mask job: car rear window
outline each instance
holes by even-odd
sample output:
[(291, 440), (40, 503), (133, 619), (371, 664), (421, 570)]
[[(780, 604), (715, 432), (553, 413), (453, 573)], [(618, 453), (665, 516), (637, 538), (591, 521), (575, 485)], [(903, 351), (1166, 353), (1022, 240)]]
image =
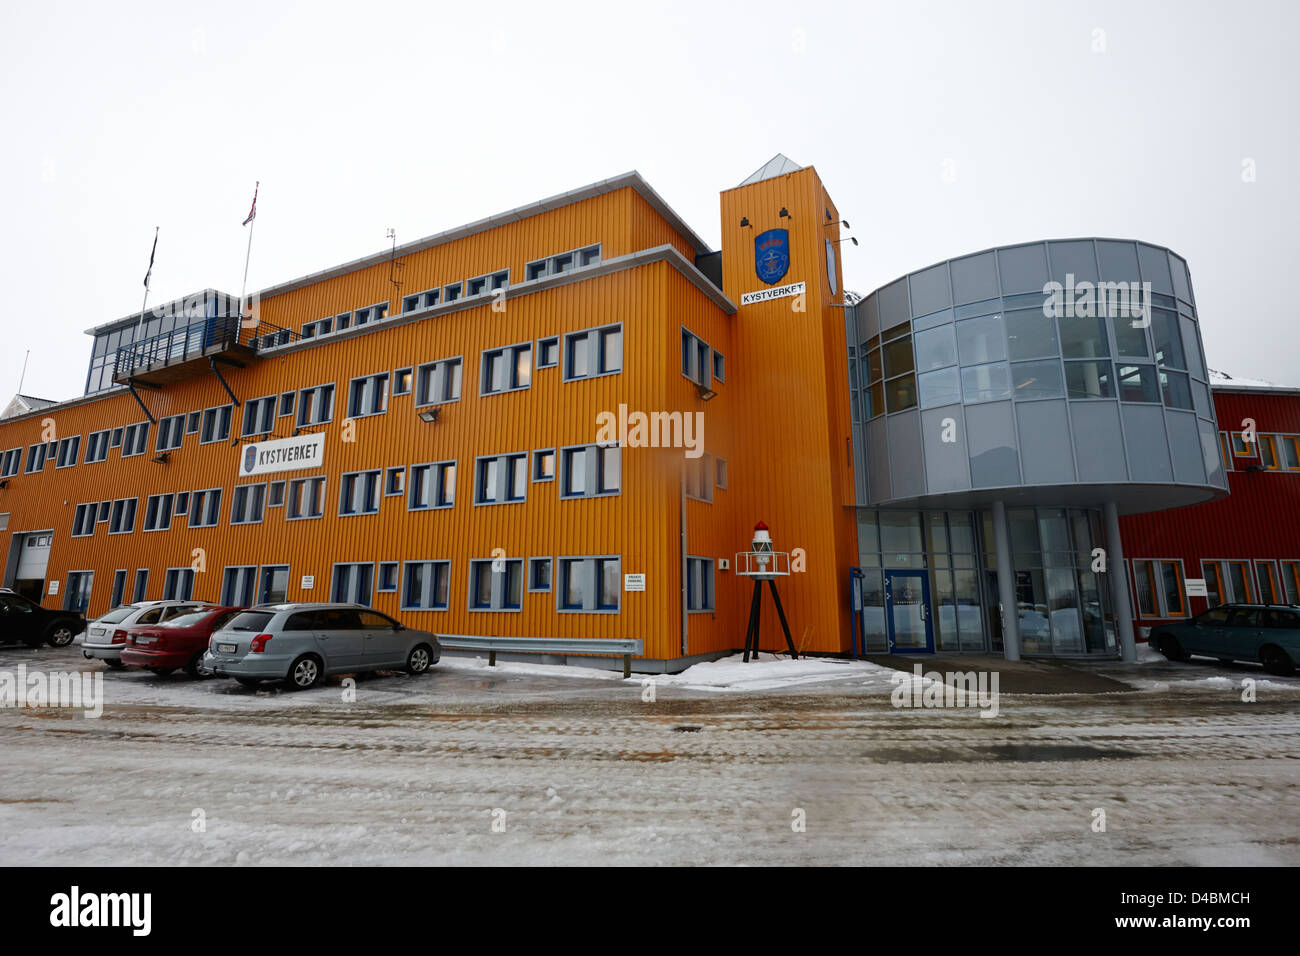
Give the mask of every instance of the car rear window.
[(140, 609), (137, 605), (129, 604), (121, 606), (110, 611), (98, 619), (99, 623), (109, 624), (122, 622), (126, 617)]
[(1274, 610), (1269, 610), (1268, 615), (1267, 626), (1279, 628), (1295, 629), (1300, 628), (1300, 616), (1293, 612)]
[(259, 611), (245, 611), (240, 613), (226, 626), (229, 630), (252, 631), (263, 631), (275, 615), (271, 613)]
[(361, 623), (357, 612), (350, 609), (330, 608), (317, 611), (316, 628), (322, 630), (355, 630), (361, 628)]
[(171, 618), (165, 622), (165, 626), (170, 627), (182, 628), (191, 626), (200, 622), (211, 613), (211, 609), (201, 609), (187, 612)]

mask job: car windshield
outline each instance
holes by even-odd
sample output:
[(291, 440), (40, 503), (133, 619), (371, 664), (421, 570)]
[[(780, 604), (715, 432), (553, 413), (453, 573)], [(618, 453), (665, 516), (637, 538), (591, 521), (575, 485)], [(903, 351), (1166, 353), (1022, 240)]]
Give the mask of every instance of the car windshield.
[(161, 626), (177, 628), (185, 628), (199, 623), (212, 613), (211, 609), (200, 609), (187, 612), (170, 619), (162, 624)]
[(98, 619), (97, 623), (109, 624), (121, 622), (133, 613), (140, 609), (138, 605), (129, 604), (121, 606), (110, 611)]
[(237, 615), (225, 628), (229, 630), (252, 631), (263, 631), (274, 616), (272, 613), (256, 611), (244, 611)]

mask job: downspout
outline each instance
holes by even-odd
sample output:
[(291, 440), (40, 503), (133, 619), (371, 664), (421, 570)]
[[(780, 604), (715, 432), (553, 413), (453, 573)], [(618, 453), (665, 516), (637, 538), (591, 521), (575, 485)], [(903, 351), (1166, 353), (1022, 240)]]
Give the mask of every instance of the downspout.
[(688, 578), (687, 555), (687, 531), (685, 481), (685, 465), (683, 460), (679, 481), (680, 565), (681, 571), (680, 588), (681, 646), (680, 651), (683, 657), (688, 655), (688, 614), (687, 591)]

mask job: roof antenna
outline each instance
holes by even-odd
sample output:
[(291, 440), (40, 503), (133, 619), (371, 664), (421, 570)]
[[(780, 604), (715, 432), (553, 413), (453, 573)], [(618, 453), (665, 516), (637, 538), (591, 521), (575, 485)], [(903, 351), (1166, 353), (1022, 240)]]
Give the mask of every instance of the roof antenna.
[(395, 255), (396, 239), (396, 232), (394, 228), (388, 227), (386, 236), (392, 243), (392, 251), (390, 257), (390, 275), (389, 280), (392, 285), (400, 291), (402, 283), (397, 277), (397, 272), (402, 268), (403, 263), (396, 261)]

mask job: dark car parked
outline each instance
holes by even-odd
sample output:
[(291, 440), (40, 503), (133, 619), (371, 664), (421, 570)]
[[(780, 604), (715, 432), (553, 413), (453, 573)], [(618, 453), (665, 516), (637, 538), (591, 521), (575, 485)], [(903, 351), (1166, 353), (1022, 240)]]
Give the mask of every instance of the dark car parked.
[(66, 646), (71, 643), (77, 634), (85, 631), (85, 618), (77, 612), (47, 609), (12, 591), (0, 591), (0, 640), (22, 642), (33, 648), (45, 643), (58, 647)]
[(1289, 605), (1228, 604), (1215, 607), (1188, 621), (1162, 625), (1154, 629), (1149, 643), (1171, 661), (1182, 661), (1193, 655), (1214, 657), (1226, 663), (1236, 661), (1259, 662), (1271, 673), (1285, 675), (1293, 673), (1300, 659), (1300, 607)]
[(127, 641), (121, 652), (121, 661), (124, 666), (145, 668), (161, 676), (169, 674), (177, 669), (182, 669), (191, 677), (201, 677), (198, 666), (206, 651), (212, 633), (228, 624), (243, 608), (239, 606), (204, 606), (178, 615), (168, 620), (152, 624), (127, 627)]

